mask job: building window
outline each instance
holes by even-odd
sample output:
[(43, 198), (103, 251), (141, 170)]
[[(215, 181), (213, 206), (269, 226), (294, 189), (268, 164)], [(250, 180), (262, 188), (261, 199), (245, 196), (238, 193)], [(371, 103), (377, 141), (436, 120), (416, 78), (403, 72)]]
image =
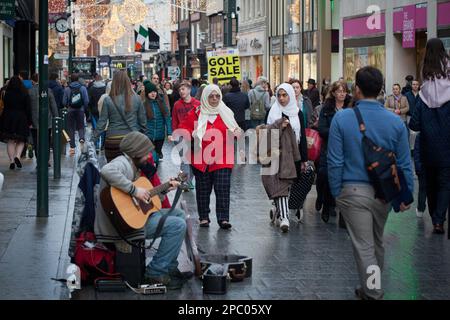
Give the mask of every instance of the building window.
[(223, 31), (224, 33), (223, 26), (223, 16), (216, 15), (216, 16), (211, 17), (211, 31), (210, 29), (211, 36), (211, 43), (219, 42), (223, 42)]
[(299, 33), (300, 32), (301, 12), (301, 7), (300, 0), (287, 0), (287, 14), (286, 14), (288, 18), (287, 25), (287, 29), (289, 34), (295, 33)]
[(313, 52), (314, 53), (307, 53), (303, 54), (303, 80), (305, 84), (310, 78), (317, 80), (317, 53)]
[(383, 74), (385, 74), (385, 46), (371, 46), (369, 47), (345, 48), (344, 55), (344, 66), (345, 64), (344, 79), (348, 82), (353, 82), (355, 79), (356, 72), (361, 68), (365, 66), (372, 66), (377, 68), (382, 71)]

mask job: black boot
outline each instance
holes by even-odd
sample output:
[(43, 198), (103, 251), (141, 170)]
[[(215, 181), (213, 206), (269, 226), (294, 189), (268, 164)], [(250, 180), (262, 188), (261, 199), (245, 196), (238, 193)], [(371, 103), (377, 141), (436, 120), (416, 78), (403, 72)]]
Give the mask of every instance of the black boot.
[(322, 212), (321, 217), (324, 222), (327, 223), (329, 222), (330, 214), (330, 208), (326, 206), (324, 206)]

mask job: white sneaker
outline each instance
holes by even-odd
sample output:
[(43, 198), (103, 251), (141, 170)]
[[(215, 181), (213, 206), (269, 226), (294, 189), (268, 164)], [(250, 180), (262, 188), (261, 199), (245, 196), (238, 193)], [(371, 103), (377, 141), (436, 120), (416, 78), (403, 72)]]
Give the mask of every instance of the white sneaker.
[(424, 214), (424, 212), (418, 211), (417, 207), (416, 209), (416, 216), (419, 218), (423, 218)]
[(281, 219), (280, 228), (281, 229), (283, 233), (287, 233), (289, 230), (289, 225), (290, 227), (289, 219), (287, 218), (283, 218), (285, 219)]

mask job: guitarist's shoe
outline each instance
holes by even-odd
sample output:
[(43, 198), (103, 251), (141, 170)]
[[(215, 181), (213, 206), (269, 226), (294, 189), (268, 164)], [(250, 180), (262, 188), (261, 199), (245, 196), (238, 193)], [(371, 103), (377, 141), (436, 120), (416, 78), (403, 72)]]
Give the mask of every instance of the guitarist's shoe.
[(145, 280), (146, 284), (152, 285), (157, 284), (163, 284), (169, 290), (177, 290), (181, 289), (186, 282), (187, 280), (178, 278), (173, 276), (165, 275), (166, 276), (153, 277), (145, 276), (144, 282)]
[(175, 270), (170, 272), (169, 274), (171, 278), (176, 278), (184, 280), (188, 280), (192, 278), (194, 275), (194, 273), (192, 272), (182, 272), (178, 269)]

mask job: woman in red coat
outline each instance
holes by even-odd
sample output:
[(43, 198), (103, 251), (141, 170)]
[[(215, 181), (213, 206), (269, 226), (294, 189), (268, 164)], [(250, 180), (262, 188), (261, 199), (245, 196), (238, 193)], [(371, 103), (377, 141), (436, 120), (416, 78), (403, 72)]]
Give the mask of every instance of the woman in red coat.
[(190, 111), (185, 119), (181, 124), (179, 128), (187, 130), (192, 142), (191, 150), (187, 156), (190, 161), (196, 181), (196, 198), (201, 227), (209, 227), (210, 199), (213, 188), (216, 196), (216, 210), (217, 222), (222, 229), (230, 229), (229, 216), (231, 172), (234, 165), (234, 138), (242, 133), (242, 132), (234, 118), (233, 112), (222, 102), (222, 93), (218, 85), (209, 85), (203, 89), (200, 106)]

